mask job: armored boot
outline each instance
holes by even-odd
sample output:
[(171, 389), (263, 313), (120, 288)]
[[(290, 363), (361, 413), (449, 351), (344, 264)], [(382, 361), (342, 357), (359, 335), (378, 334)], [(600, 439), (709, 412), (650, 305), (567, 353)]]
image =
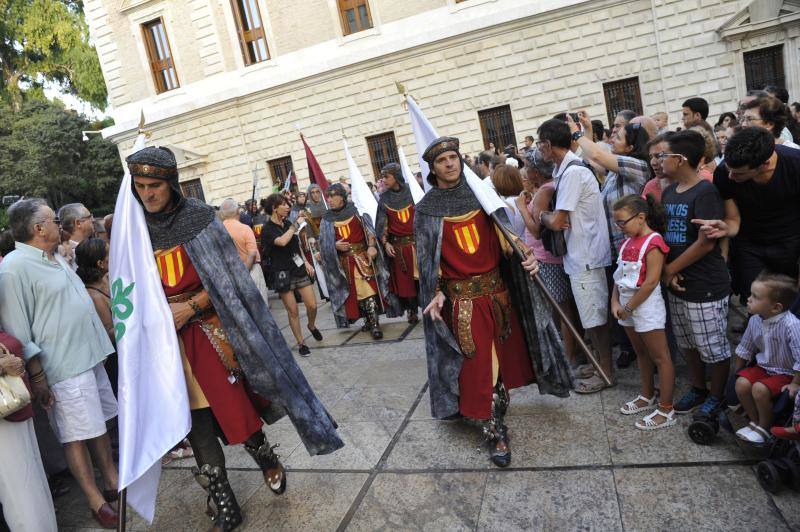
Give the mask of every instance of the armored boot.
[(504, 417), (508, 407), (510, 398), (502, 382), (498, 382), (494, 389), (493, 396), (492, 415), (484, 429), (484, 434), (490, 445), (490, 459), (497, 467), (507, 467), (511, 462), (510, 440), (507, 427), (504, 423)]
[(419, 322), (418, 309), (418, 303), (416, 297), (407, 298), (407, 320), (409, 324), (415, 324)]
[(261, 433), (263, 442), (256, 446), (245, 443), (244, 445), (245, 449), (253, 458), (262, 471), (265, 482), (272, 492), (279, 495), (285, 492), (287, 483), (286, 474), (285, 470), (274, 450), (279, 444), (270, 446), (265, 436)]
[(365, 306), (367, 314), (367, 318), (373, 339), (378, 340), (383, 339), (383, 334), (380, 328), (379, 320), (377, 296), (369, 297), (365, 302)]
[(200, 469), (192, 468), (195, 479), (208, 494), (207, 505), (207, 513), (211, 518), (213, 522), (212, 532), (227, 532), (235, 529), (242, 523), (242, 514), (224, 470), (218, 466), (212, 467), (208, 464), (204, 464)]
[(370, 319), (368, 314), (367, 305), (366, 305), (368, 300), (358, 300), (359, 313), (364, 318), (364, 322), (361, 328), (361, 332), (366, 332), (370, 331), (371, 327)]

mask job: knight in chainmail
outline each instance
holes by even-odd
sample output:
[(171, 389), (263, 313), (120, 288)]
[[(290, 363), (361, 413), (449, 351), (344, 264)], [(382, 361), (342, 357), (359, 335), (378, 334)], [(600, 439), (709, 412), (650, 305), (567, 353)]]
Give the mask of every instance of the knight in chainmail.
[(414, 202), (410, 189), (403, 176), (401, 166), (396, 163), (390, 163), (382, 168), (381, 174), (386, 190), (380, 195), (376, 218), (376, 236), (381, 243), (388, 259), (390, 274), (389, 291), (396, 295), (407, 315), (408, 323), (413, 324), (418, 323), (418, 282), (419, 276), (416, 258), (416, 249), (413, 232), (414, 222)]
[(392, 317), (402, 314), (397, 300), (388, 290), (389, 276), (379, 249), (372, 222), (368, 216), (361, 216), (353, 203), (347, 201), (347, 191), (343, 185), (337, 183), (327, 187), (328, 209), (325, 213), (320, 224), (320, 250), (325, 268), (326, 282), (337, 327), (345, 328), (359, 319), (364, 318), (362, 331), (370, 333), (375, 340), (383, 338), (378, 316), (382, 314)]
[[(432, 187), (416, 206), (414, 229), (420, 278), (420, 298), (423, 308), (432, 415), (437, 418), (466, 417), (483, 421), (491, 461), (501, 468), (510, 464), (511, 454), (504, 416), (509, 403), (509, 390), (537, 382), (541, 393), (567, 396), (572, 380), (557, 331), (550, 317), (549, 307), (528, 276), (539, 268), (531, 254), (524, 262), (512, 255), (508, 242), (499, 230), (498, 223), (509, 229), (507, 216), (501, 207), (490, 218), (465, 179), (458, 138), (444, 137), (435, 140), (422, 155), (431, 170), (427, 178)], [(524, 250), (517, 236), (513, 236), (515, 243)]]
[(198, 466), (194, 476), (208, 493), (209, 510), (214, 517), (214, 530), (225, 531), (235, 529), (242, 521), (241, 511), (226, 476), (225, 459), (219, 439), (229, 445), (242, 443), (262, 471), (266, 484), (277, 495), (286, 489), (286, 472), (262, 430), (263, 422), (273, 423), (287, 413), (310, 454), (327, 454), (343, 446), (334, 422), (310, 387), (238, 254), (232, 240), (212, 208), (195, 199), (184, 197), (178, 185), (178, 173), (175, 158), (167, 148), (148, 147), (133, 154), (126, 159), (131, 175), (134, 195), (142, 205), (151, 241), (154, 254), (163, 289), (171, 308), (180, 345), (193, 425), (188, 436)]

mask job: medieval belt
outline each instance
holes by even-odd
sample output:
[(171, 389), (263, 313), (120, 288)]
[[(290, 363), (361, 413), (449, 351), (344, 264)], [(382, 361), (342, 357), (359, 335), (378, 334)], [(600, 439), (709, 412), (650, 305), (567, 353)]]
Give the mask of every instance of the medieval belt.
[(510, 305), (506, 288), (498, 268), (487, 273), (460, 280), (441, 280), (440, 285), (442, 290), (452, 302), (454, 311), (453, 320), (453, 333), (464, 355), (470, 359), (477, 352), (472, 332), (473, 300), (485, 296), (491, 296), (491, 311), (497, 327), (499, 341), (505, 341), (511, 334), (510, 319)]
[(471, 277), (467, 279), (450, 280), (444, 279), (440, 281), (440, 286), (443, 292), (449, 297), (453, 299), (473, 299), (487, 295), (491, 295), (506, 288), (500, 275), (499, 269), (495, 269), (483, 274)]
[[(191, 291), (167, 297), (168, 304), (175, 303), (181, 303), (189, 301), (191, 298), (200, 293), (199, 289), (198, 291)], [(216, 313), (215, 309), (209, 301), (209, 305), (197, 315), (190, 319), (189, 322), (201, 321), (208, 318)]]
[(179, 294), (167, 297), (168, 303), (177, 303), (186, 302), (190, 299), (196, 295), (200, 293), (199, 289), (198, 291), (194, 291), (186, 292)]
[(391, 245), (396, 246), (404, 246), (414, 244), (415, 240), (413, 235), (397, 236), (399, 235), (390, 235), (388, 240)]
[(367, 249), (367, 247), (364, 243), (358, 242), (360, 243), (351, 244), (350, 247), (349, 251), (343, 253), (346, 255), (354, 255), (363, 252)]

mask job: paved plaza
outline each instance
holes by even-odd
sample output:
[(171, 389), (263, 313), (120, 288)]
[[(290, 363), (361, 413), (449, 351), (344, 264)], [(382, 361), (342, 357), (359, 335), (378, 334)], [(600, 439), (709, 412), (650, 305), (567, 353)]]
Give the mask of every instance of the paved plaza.
[[(619, 372), (619, 385), (598, 394), (560, 399), (539, 395), (535, 386), (513, 391), (508, 419), (513, 453), (512, 466), (502, 471), (490, 465), (486, 448), (478, 448), (480, 436), (476, 425), (431, 419), (422, 326), (410, 327), (402, 319), (385, 322), (385, 340), (375, 343), (357, 328), (336, 331), (329, 305), (322, 306), (318, 324), (326, 338), (321, 344), (309, 339), (312, 357), (298, 360), (310, 382), (337, 422), (346, 447), (331, 456), (309, 457), (287, 418), (267, 429), (289, 471), (287, 493), (277, 497), (264, 485), (262, 476), (241, 446), (226, 449), (231, 482), (246, 517), (241, 530), (602, 530), (760, 530), (771, 531), (800, 529), (800, 495), (791, 491), (772, 496), (760, 486), (754, 473), (754, 460), (742, 452), (726, 432), (714, 446), (696, 446), (686, 434), (687, 416), (680, 417), (680, 426), (647, 434), (632, 427), (636, 417), (620, 415), (618, 406), (637, 395), (638, 374), (635, 367)], [(204, 515), (205, 495), (190, 473), (194, 459), (171, 462), (163, 472), (153, 531), (202, 531), (211, 525)], [(95, 526), (78, 487), (74, 484), (71, 493), (56, 501), (60, 530), (90, 530)], [(285, 312), (277, 300), (271, 306), (287, 340), (291, 338)], [(146, 530), (146, 523), (129, 511), (128, 530)], [(678, 394), (686, 390), (686, 367), (680, 364)]]

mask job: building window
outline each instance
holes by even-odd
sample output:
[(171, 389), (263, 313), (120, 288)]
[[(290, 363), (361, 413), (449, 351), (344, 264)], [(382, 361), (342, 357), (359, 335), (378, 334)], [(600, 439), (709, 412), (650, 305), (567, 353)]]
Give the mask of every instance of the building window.
[(783, 60), (783, 45), (779, 45), (748, 52), (743, 54), (747, 90), (760, 90), (769, 85), (774, 85), (780, 87), (785, 87), (785, 78)]
[(202, 186), (201, 179), (194, 179), (186, 181), (180, 183), (180, 187), (182, 192), (185, 197), (195, 198), (201, 201), (205, 202), (204, 192)]
[(386, 164), (398, 162), (397, 149), (394, 133), (390, 132), (378, 135), (366, 137), (366, 140), (372, 165), (374, 177), (377, 180), (380, 176), (380, 171)]
[(241, 49), (243, 54), (244, 61), (246, 66), (265, 61), (269, 59), (269, 54), (262, 20), (259, 8), (256, 0), (231, 0)]
[(368, 2), (367, 0), (337, 0), (343, 29), (344, 35), (348, 35), (368, 29), (372, 28), (372, 22)]
[(293, 170), (293, 165), (291, 156), (287, 156), (267, 161), (270, 170), (273, 186), (283, 187), (288, 176)]
[(152, 74), (156, 85), (157, 93), (162, 93), (180, 87), (164, 25), (163, 20), (160, 18), (142, 25), (145, 43)]
[(489, 150), (491, 144), (500, 152), (509, 144), (516, 146), (516, 140), (510, 106), (506, 105), (500, 107), (479, 111), (478, 114), (484, 146), (484, 149)]
[(619, 112), (623, 110), (632, 110), (638, 115), (643, 115), (643, 108), (638, 77), (634, 77), (626, 79), (603, 84), (607, 112), (608, 123), (613, 124), (614, 120)]

